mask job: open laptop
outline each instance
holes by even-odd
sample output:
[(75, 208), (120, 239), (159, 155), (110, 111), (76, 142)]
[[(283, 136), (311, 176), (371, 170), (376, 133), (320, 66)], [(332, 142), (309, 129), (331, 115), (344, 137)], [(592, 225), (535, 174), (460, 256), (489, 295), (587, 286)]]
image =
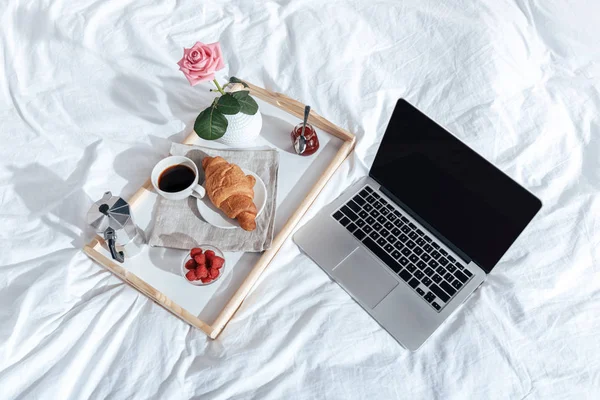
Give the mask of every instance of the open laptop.
[(323, 209), (294, 235), (294, 240), (304, 252), (338, 283), (385, 329), (407, 349), (416, 350), (483, 282), (502, 256), (541, 208), (541, 201), (405, 100), (399, 99), (368, 176), (361, 179), (331, 204)]

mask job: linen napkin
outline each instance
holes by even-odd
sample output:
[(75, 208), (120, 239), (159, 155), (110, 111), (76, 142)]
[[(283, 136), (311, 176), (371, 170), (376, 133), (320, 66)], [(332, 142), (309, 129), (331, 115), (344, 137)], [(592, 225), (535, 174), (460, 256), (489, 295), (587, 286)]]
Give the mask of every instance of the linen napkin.
[[(199, 176), (199, 182), (204, 183), (204, 172), (202, 168), (202, 159), (207, 156), (220, 156), (228, 161), (257, 174), (264, 181), (267, 191), (267, 197), (265, 207), (256, 220), (256, 230), (248, 232), (240, 228), (232, 229), (225, 229), (214, 227), (202, 219), (197, 207), (197, 199), (191, 195), (188, 199), (175, 201), (165, 199), (159, 196), (155, 206), (155, 222), (150, 234), (149, 244), (153, 246), (189, 249), (198, 245), (206, 244), (215, 246), (223, 251), (242, 251), (259, 252), (269, 248), (273, 239), (279, 160), (279, 153), (273, 149), (245, 150), (226, 150), (172, 143), (170, 154), (188, 157), (198, 166)], [(211, 201), (206, 197), (202, 201)]]

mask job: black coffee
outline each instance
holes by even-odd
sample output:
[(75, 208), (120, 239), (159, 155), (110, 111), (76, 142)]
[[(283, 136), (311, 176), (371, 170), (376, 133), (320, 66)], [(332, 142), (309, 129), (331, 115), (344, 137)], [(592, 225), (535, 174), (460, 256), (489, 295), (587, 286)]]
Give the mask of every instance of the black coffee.
[(195, 180), (196, 177), (194, 172), (191, 168), (184, 165), (174, 165), (164, 170), (160, 175), (158, 181), (158, 186), (160, 190), (171, 193), (178, 192), (188, 188)]

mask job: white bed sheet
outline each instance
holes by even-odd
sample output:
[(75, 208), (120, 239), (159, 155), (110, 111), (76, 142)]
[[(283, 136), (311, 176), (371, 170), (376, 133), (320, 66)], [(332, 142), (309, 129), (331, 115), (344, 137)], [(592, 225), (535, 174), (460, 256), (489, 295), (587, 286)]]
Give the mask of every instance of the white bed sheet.
[[(600, 48), (599, 2), (595, 1), (434, 0), (329, 2), (305, 1), (284, 2), (104, 1), (14, 1), (0, 3), (0, 305), (0, 386), (3, 398), (185, 398), (238, 399), (325, 398), (329, 399), (398, 398), (597, 398), (600, 393)], [(221, 41), (230, 73), (299, 99), (359, 136), (357, 149), (319, 198), (310, 215), (368, 170), (397, 97), (404, 96), (544, 200), (542, 211), (489, 277), (487, 284), (416, 353), (406, 352), (289, 240), (218, 340), (212, 341), (157, 306), (88, 259), (80, 250), (89, 234), (83, 218), (92, 201), (108, 189), (128, 197), (145, 180), (153, 164), (168, 151), (170, 140), (182, 140), (205, 101), (207, 86), (191, 88), (175, 64), (183, 49), (196, 41)]]

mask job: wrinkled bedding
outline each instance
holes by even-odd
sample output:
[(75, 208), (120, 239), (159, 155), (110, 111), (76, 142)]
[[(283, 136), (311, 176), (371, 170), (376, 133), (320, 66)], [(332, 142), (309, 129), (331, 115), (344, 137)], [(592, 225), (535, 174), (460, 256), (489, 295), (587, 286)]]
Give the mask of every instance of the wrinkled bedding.
[[(600, 50), (600, 5), (597, 1), (429, 0), (396, 1), (282, 2), (211, 1), (14, 1), (0, 3), (0, 367), (2, 399), (162, 398), (243, 399), (419, 399), (520, 399), (597, 398), (600, 393)], [(198, 40), (221, 43), (230, 73), (312, 105), (316, 111), (359, 136), (356, 150), (335, 175), (306, 218), (332, 200), (369, 168), (397, 97), (405, 97), (538, 196), (545, 207), (493, 271), (484, 287), (415, 354), (403, 349), (289, 240), (217, 341), (210, 341), (87, 258), (80, 249), (90, 235), (83, 216), (107, 188), (128, 197), (143, 183), (155, 162), (168, 152), (171, 141), (180, 141), (188, 134), (206, 92), (190, 86), (175, 66), (183, 48)]]

